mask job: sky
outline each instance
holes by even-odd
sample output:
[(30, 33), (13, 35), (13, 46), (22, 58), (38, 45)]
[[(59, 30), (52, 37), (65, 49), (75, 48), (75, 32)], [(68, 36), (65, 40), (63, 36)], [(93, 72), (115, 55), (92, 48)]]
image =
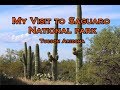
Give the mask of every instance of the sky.
[[(48, 51), (52, 52), (53, 48), (53, 44), (41, 44), (39, 40), (39, 38), (52, 39), (54, 38), (54, 35), (52, 33), (51, 35), (47, 34), (28, 34), (28, 26), (36, 26), (40, 28), (48, 27), (54, 27), (54, 18), (64, 18), (68, 23), (68, 18), (71, 17), (76, 17), (77, 12), (76, 9), (76, 5), (0, 5), (0, 47), (0, 54), (4, 54), (6, 50), (6, 48), (12, 48), (10, 49), (20, 50), (24, 48), (24, 42), (28, 42), (28, 46), (32, 46), (32, 50), (34, 50), (37, 43), (40, 45), (40, 57), (42, 57), (42, 59), (47, 59), (47, 53)], [(109, 25), (112, 26), (118, 26), (120, 25), (119, 20), (120, 22), (120, 5), (82, 5), (82, 12), (83, 18), (109, 18), (111, 21)], [(29, 19), (25, 25), (13, 25), (12, 22), (12, 17), (18, 17), (27, 18), (31, 17), (48, 18), (52, 18), (51, 24), (49, 25), (36, 25), (38, 24), (33, 25)], [(76, 44), (60, 44), (62, 43), (58, 44), (58, 48), (59, 60), (66, 59), (75, 59), (75, 57), (72, 53), (72, 48), (76, 46)], [(106, 25), (83, 25), (83, 28), (97, 28), (97, 32), (99, 32), (104, 28), (108, 26)], [(90, 44), (89, 40), (86, 38), (90, 38), (94, 36), (94, 34), (83, 34), (83, 38), (85, 41), (86, 42), (82, 45), (87, 48)], [(58, 38), (62, 40), (63, 38), (70, 39), (76, 39), (76, 35), (74, 33), (69, 35), (63, 34), (59, 34)], [(65, 25), (59, 25), (60, 28), (70, 28), (70, 30), (74, 32), (74, 28), (76, 28), (76, 25), (70, 25), (67, 23), (63, 24)]]

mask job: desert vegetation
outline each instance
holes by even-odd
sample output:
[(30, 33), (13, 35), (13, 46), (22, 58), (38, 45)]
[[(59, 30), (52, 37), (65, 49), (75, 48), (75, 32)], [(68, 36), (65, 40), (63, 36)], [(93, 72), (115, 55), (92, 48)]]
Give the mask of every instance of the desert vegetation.
[[(105, 28), (100, 32), (92, 38), (90, 40), (91, 44), (90, 47), (86, 48), (85, 50), (85, 54), (87, 58), (86, 60), (83, 64), (78, 73), (78, 83), (81, 85), (87, 84), (88, 85), (119, 85), (120, 83), (120, 41), (119, 43), (120, 37), (120, 28), (118, 27), (108, 27), (106, 28)], [(41, 58), (37, 61), (34, 61), (38, 59), (34, 57), (33, 57), (30, 76), (32, 78), (27, 78), (25, 73), (26, 71), (24, 67), (26, 67), (20, 59), (24, 53), (25, 50), (19, 50), (19, 51), (11, 49), (7, 49), (5, 54), (0, 56), (0, 84), (5, 84), (6, 80), (11, 84), (18, 84), (11, 82), (15, 80), (20, 83), (17, 83), (20, 84), (27, 84), (29, 81), (29, 84), (38, 84), (38, 82), (41, 86), (42, 82), (44, 85), (46, 81), (49, 81), (45, 84), (49, 85), (54, 84), (58, 84), (53, 82), (57, 82), (64, 85), (66, 84), (75, 85), (76, 79), (76, 61), (71, 59), (65, 60), (57, 61), (57, 69), (58, 73), (57, 77), (57, 81), (52, 80), (51, 65), (50, 61), (48, 59), (44, 60), (41, 59)], [(36, 65), (37, 62), (41, 64)], [(39, 45), (36, 45), (36, 49), (38, 46)], [(28, 52), (30, 51), (29, 49)]]
[[(104, 28), (99, 32), (92, 38), (89, 39), (90, 43), (90, 47), (83, 47), (82, 43), (77, 43), (75, 48), (74, 46), (73, 49), (73, 53), (76, 57), (76, 59), (75, 60), (71, 59), (63, 60), (59, 60), (58, 46), (56, 42), (53, 45), (53, 53), (52, 55), (49, 51), (45, 52), (40, 52), (40, 49), (39, 44), (36, 44), (35, 47), (30, 47), (25, 41), (23, 45), (24, 49), (22, 50), (15, 50), (8, 48), (7, 48), (5, 53), (4, 54), (0, 56), (0, 85), (77, 85), (120, 85), (120, 34), (120, 27), (113, 27), (109, 26), (105, 28)], [(77, 5), (77, 17), (81, 19), (82, 17), (82, 9), (81, 5)], [(47, 59), (43, 60), (41, 55), (40, 54), (40, 53), (44, 53), (48, 55)], [(77, 39), (82, 39), (82, 34), (76, 33)], [(58, 39), (58, 34), (54, 34), (54, 39)], [(83, 63), (83, 51), (86, 58), (86, 59)], [(77, 25), (77, 28), (82, 28), (82, 25), (78, 24), (80, 25)], [(55, 28), (59, 28), (58, 24), (55, 24)], [(71, 48), (70, 52), (71, 50), (72, 52), (72, 46)]]

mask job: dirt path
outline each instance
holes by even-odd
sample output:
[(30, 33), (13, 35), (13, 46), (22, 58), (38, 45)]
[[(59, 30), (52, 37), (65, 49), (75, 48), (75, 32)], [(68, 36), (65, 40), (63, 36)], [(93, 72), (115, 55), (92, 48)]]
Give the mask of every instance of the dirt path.
[(64, 81), (53, 81), (45, 80), (35, 81), (29, 80), (22, 78), (2, 78), (1, 81), (1, 85), (76, 85), (72, 82)]
[(23, 82), (27, 83), (29, 85), (76, 85), (72, 82), (64, 81), (52, 81), (46, 80), (34, 81), (23, 79), (18, 79), (21, 80)]

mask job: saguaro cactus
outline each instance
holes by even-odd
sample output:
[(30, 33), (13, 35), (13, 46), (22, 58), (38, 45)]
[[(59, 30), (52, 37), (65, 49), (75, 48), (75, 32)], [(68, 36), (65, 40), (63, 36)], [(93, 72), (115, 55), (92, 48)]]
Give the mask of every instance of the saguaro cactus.
[(24, 77), (28, 78), (27, 77), (27, 43), (25, 41), (24, 45), (24, 49), (25, 47), (24, 52), (22, 55), (22, 59), (21, 57), (20, 60), (23, 64), (24, 66)]
[(28, 53), (27, 68), (27, 75), (28, 73), (27, 78), (30, 79), (31, 79), (32, 71), (32, 66), (33, 54), (34, 54), (31, 50), (31, 46), (29, 46)]
[[(53, 48), (53, 54), (52, 56), (50, 52), (48, 52), (48, 59), (49, 59), (51, 63), (52, 75), (52, 80), (56, 81), (57, 79), (58, 72), (57, 71), (57, 62), (58, 58), (57, 47), (57, 43), (54, 43)], [(54, 34), (54, 39), (58, 39), (58, 34)], [(55, 28), (58, 28), (58, 24), (55, 24)]]
[[(82, 43), (78, 43), (77, 46), (77, 50), (74, 46), (73, 50), (73, 54), (76, 55), (76, 83), (78, 83), (78, 74), (79, 70), (82, 66), (83, 59), (83, 55), (82, 52), (83, 54), (82, 49)], [(82, 19), (82, 9), (81, 5), (77, 5), (77, 18)], [(81, 39), (82, 41), (82, 34), (78, 33), (77, 34), (77, 39)], [(82, 24), (77, 24), (77, 28), (82, 28)]]
[(39, 62), (40, 57), (39, 54), (39, 46), (40, 45), (36, 44), (35, 55), (35, 74), (36, 76), (39, 72), (40, 65)]
[(24, 46), (25, 46), (24, 49), (25, 47), (24, 52), (22, 55), (22, 59), (21, 57), (20, 59), (24, 66), (24, 77), (28, 78), (26, 79), (31, 79), (32, 69), (32, 63), (34, 54), (35, 53), (31, 52), (31, 47), (30, 45), (28, 51), (27, 48), (27, 43), (25, 41)]

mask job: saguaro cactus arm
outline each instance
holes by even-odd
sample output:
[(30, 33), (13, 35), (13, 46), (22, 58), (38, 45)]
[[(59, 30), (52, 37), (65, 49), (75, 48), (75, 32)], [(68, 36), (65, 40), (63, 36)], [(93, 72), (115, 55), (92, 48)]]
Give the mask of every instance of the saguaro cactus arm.
[(59, 55), (58, 54), (55, 56), (55, 60), (58, 60), (59, 59)]
[(20, 61), (24, 64), (23, 58), (19, 58)]
[(53, 57), (50, 52), (47, 53), (48, 57), (48, 59), (51, 63), (53, 59)]
[(73, 49), (73, 55), (78, 55), (78, 53), (75, 47)]

